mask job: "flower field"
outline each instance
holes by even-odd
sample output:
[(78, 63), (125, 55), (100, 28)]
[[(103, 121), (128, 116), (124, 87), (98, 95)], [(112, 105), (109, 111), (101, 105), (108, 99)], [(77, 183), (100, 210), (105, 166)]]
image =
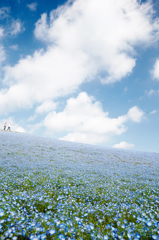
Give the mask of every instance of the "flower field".
[(15, 240), (24, 239), (41, 240), (39, 239), (82, 240), (101, 239), (105, 240), (110, 239), (159, 239), (159, 153), (149, 153), (121, 150), (76, 143), (72, 143), (34, 136), (28, 134), (0, 131), (0, 197), (0, 239), (11, 239)]

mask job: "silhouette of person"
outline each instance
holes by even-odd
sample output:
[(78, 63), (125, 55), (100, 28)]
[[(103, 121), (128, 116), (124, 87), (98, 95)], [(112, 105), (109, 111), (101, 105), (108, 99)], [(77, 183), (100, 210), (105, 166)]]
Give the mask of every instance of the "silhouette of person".
[(7, 124), (7, 122), (5, 122), (4, 126), (4, 130), (6, 130)]
[(11, 124), (9, 123), (7, 131), (8, 129), (10, 132), (11, 128)]

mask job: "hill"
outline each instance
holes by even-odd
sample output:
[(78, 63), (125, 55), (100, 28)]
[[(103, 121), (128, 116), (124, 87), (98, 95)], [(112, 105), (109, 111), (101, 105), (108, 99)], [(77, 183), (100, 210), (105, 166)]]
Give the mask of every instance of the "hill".
[(136, 152), (95, 146), (83, 144), (60, 141), (21, 133), (7, 132), (0, 132), (0, 171), (1, 175), (0, 184), (0, 233), (1, 239), (71, 239), (159, 239), (158, 233), (159, 227), (159, 154), (155, 153)]

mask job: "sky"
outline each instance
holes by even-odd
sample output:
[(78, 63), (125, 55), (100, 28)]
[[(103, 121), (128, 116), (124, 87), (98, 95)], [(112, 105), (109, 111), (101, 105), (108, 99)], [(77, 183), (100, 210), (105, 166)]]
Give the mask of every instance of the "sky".
[(40, 0), (36, 1), (16, 0), (0, 0), (0, 129), (3, 129), (4, 122), (11, 123), (11, 131), (24, 132), (41, 136), (68, 141), (92, 144), (116, 148), (153, 152), (159, 152), (159, 27), (159, 4), (157, 0), (146, 1), (136, 0), (88, 0), (60, 1)]

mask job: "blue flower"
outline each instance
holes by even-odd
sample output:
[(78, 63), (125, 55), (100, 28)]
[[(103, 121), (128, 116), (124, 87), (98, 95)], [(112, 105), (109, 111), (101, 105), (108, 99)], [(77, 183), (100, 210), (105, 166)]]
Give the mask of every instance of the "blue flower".
[(65, 236), (63, 234), (59, 234), (58, 237), (59, 240), (65, 240)]
[(5, 214), (3, 209), (0, 209), (0, 217), (4, 216), (4, 214)]

